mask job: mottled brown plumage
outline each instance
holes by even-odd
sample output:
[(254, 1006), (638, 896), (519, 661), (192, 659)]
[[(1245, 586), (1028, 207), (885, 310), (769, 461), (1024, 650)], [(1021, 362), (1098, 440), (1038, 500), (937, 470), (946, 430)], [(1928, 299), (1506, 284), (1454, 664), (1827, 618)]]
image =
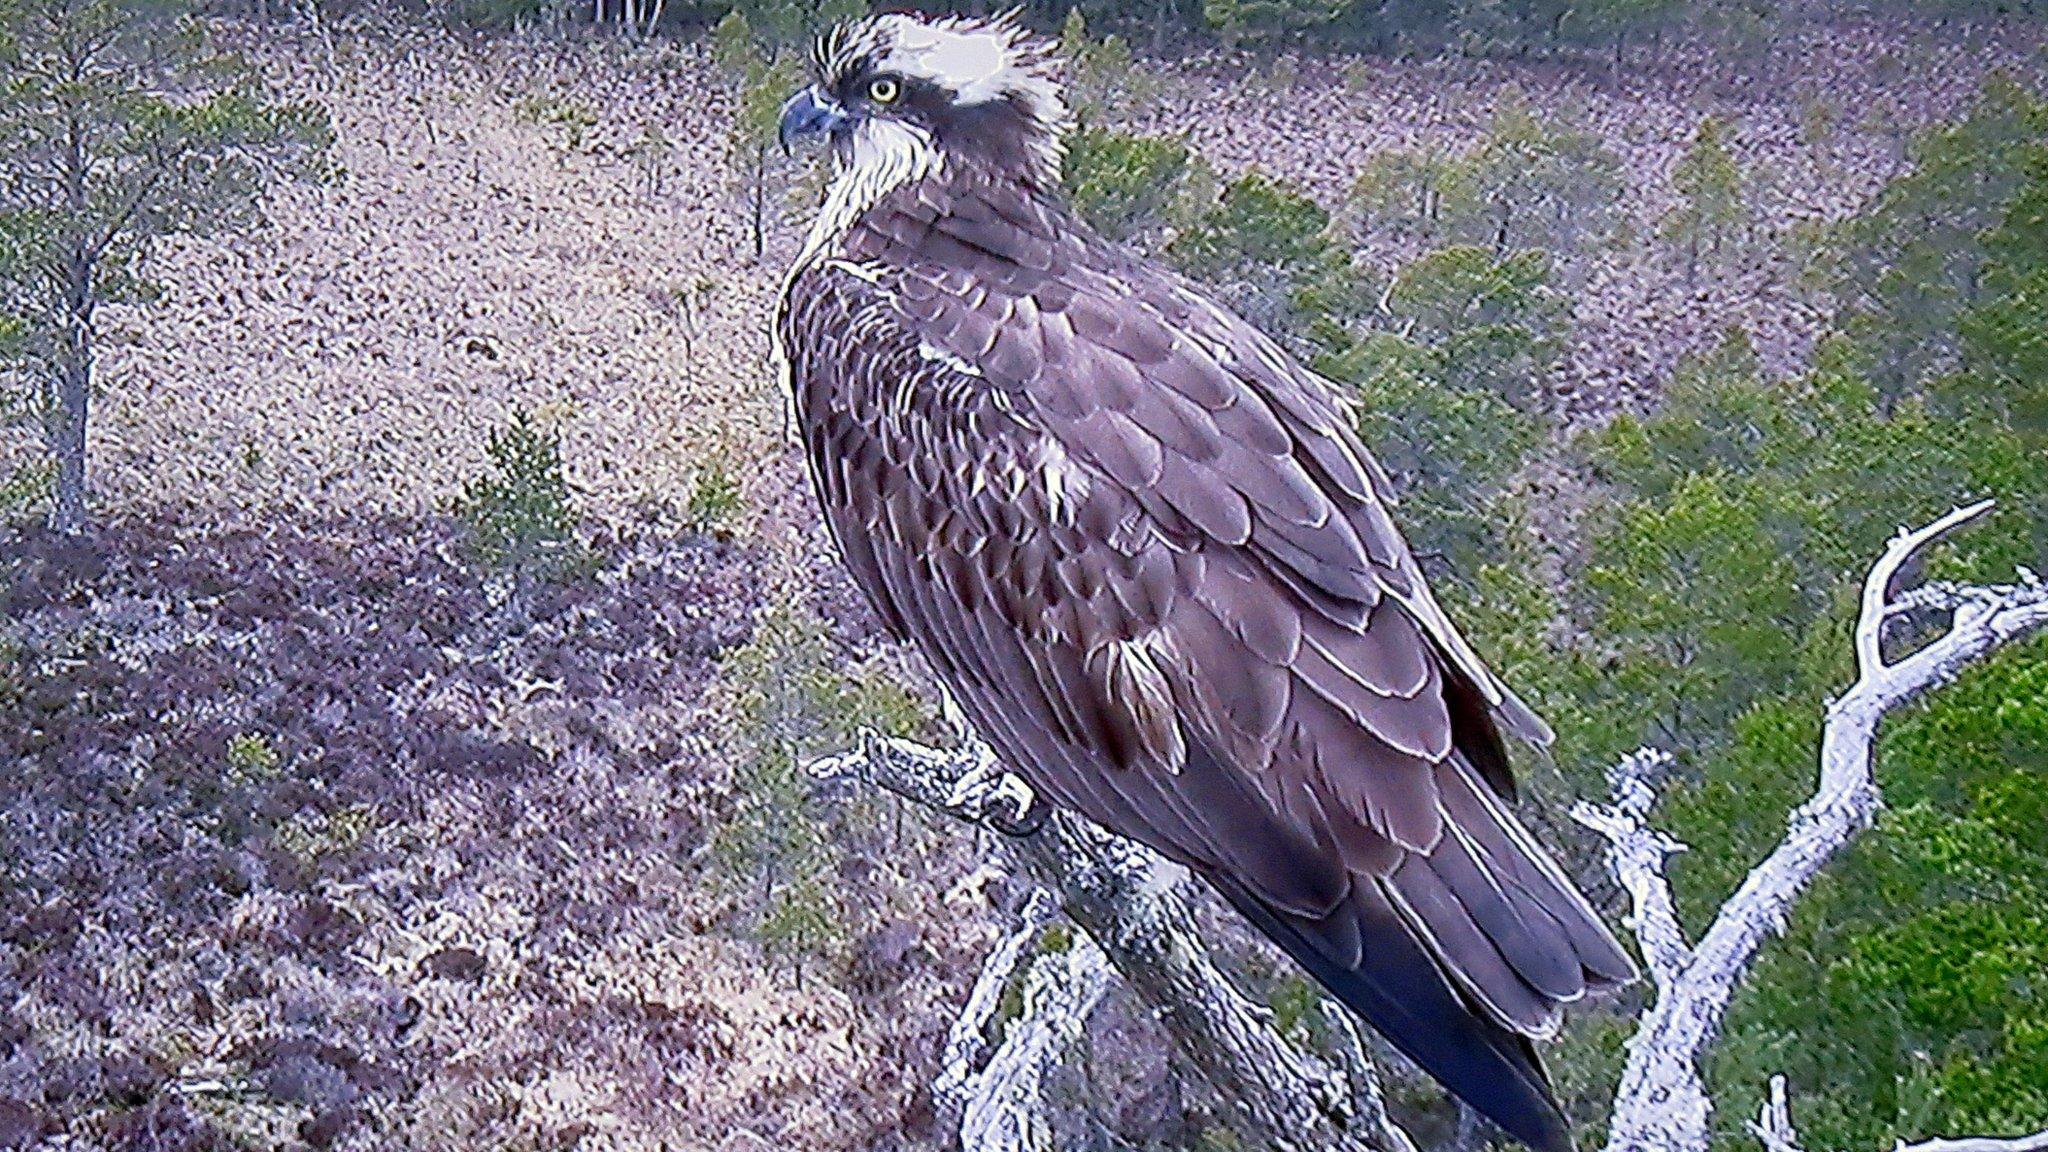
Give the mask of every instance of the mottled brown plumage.
[[(831, 132), (841, 171), (823, 217), (791, 274), (777, 327), (803, 443), (828, 525), (858, 583), (894, 633), (923, 652), (975, 728), (1040, 795), (1147, 844), (1200, 874), (1323, 983), (1448, 1085), (1530, 1144), (1561, 1148), (1566, 1136), (1528, 1041), (1553, 1029), (1558, 1005), (1633, 976), (1629, 958), (1504, 806), (1513, 794), (1501, 730), (1543, 740), (1548, 732), (1481, 664), (1437, 606), (1386, 508), (1386, 483), (1328, 384), (1186, 280), (1100, 238), (1065, 207), (1033, 134), (1058, 134), (1065, 120), (1035, 45), (1006, 25), (885, 17), (844, 29), (819, 55), (819, 86), (792, 103), (791, 120)], [(991, 44), (1015, 78), (959, 64)]]

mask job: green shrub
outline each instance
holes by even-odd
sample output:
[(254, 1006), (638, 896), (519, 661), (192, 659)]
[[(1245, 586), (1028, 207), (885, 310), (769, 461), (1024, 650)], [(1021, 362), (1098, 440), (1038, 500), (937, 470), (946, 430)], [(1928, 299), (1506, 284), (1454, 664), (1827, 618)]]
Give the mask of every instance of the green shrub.
[(1550, 261), (1543, 251), (1525, 250), (1504, 256), (1476, 246), (1452, 246), (1432, 252), (1399, 271), (1387, 300), (1392, 317), (1416, 339), (1437, 349), (1438, 376), (1447, 386), (1464, 392), (1490, 391), (1520, 410), (1534, 412), (1543, 405), (1541, 388), (1558, 360), (1564, 321), (1563, 301), (1549, 289)]
[(1188, 274), (1211, 281), (1250, 320), (1306, 347), (1342, 349), (1359, 317), (1369, 311), (1374, 296), (1348, 250), (1337, 242), (1328, 212), (1300, 188), (1253, 171), (1222, 187), (1214, 200), (1182, 222), (1164, 255)]
[(571, 152), (581, 151), (587, 136), (600, 122), (597, 110), (585, 102), (562, 95), (537, 93), (523, 97), (514, 104), (514, 116), (522, 122), (539, 127), (558, 128), (562, 131), (564, 146)]
[(283, 764), (282, 755), (268, 738), (260, 733), (242, 733), (231, 738), (227, 748), (227, 760), (230, 779), (238, 783), (267, 781), (277, 776)]
[(1434, 149), (1384, 151), (1374, 156), (1354, 183), (1347, 207), (1356, 229), (1387, 231), (1424, 242), (1481, 246), (1501, 257), (1532, 249), (1544, 249), (1566, 264), (1610, 238), (1617, 223), (1616, 205), (1621, 191), (1619, 160), (1595, 134), (1576, 127), (1565, 116), (1537, 114), (1518, 90), (1509, 87), (1498, 100), (1484, 137), (1474, 147), (1455, 155)]
[(693, 483), (686, 510), (687, 522), (698, 531), (715, 535), (724, 535), (743, 506), (743, 493), (722, 460), (714, 459), (700, 469)]
[(0, 520), (32, 512), (46, 505), (54, 491), (57, 474), (55, 460), (41, 460), (22, 464), (0, 479)]
[[(1905, 395), (1960, 366), (1959, 318), (1980, 296), (1992, 254), (1985, 245), (2007, 222), (2009, 210), (2048, 149), (2048, 103), (2002, 76), (1993, 78), (1966, 118), (1915, 139), (1912, 171), (1887, 186), (1870, 209), (1842, 226), (1836, 291), (1845, 302), (1846, 327), (1866, 357), (1875, 383), (1886, 397)], [(1980, 313), (1979, 323), (1996, 325), (1991, 313)]]
[(891, 735), (909, 735), (923, 724), (923, 715), (907, 692), (878, 677), (850, 677), (835, 670), (836, 656), (821, 623), (795, 607), (781, 605), (766, 613), (751, 643), (731, 652), (722, 663), (722, 679), (731, 690), (737, 752), (733, 783), (733, 810), (713, 838), (713, 853), (727, 884), (740, 899), (742, 920), (757, 941), (770, 950), (793, 958), (830, 952), (844, 944), (846, 917), (827, 882), (838, 861), (838, 841), (827, 814), (812, 804), (802, 764), (807, 758), (846, 744), (858, 729), (869, 726)]
[(559, 432), (542, 426), (523, 410), (516, 411), (508, 424), (488, 434), (486, 449), (488, 472), (466, 483), (456, 502), (456, 514), (464, 527), (471, 556), (488, 568), (514, 576), (522, 587), (534, 581), (559, 579), (583, 567), (588, 560), (575, 533), (577, 519), (563, 465)]
[(1541, 423), (1488, 389), (1463, 386), (1447, 378), (1452, 375), (1445, 351), (1384, 332), (1372, 334), (1344, 352), (1318, 360), (1319, 370), (1354, 387), (1360, 437), (1393, 478), (1403, 529), (1433, 574), (1448, 568), (1455, 579), (1469, 580), (1481, 565), (1501, 558), (1503, 527), (1515, 518), (1502, 504), (1502, 492), (1539, 447)]
[(1210, 279), (1236, 278), (1261, 269), (1284, 272), (1297, 271), (1318, 263), (1331, 248), (1328, 213), (1306, 194), (1283, 182), (1253, 170), (1225, 187), (1216, 206), (1171, 246), (1170, 255), (1190, 274)]
[(1079, 214), (1101, 233), (1115, 239), (1127, 239), (1163, 225), (1189, 171), (1190, 155), (1185, 144), (1177, 140), (1136, 136), (1084, 125), (1069, 138), (1063, 173), (1066, 190)]
[(1296, 37), (1329, 24), (1346, 9), (1342, 0), (1203, 0), (1201, 7), (1204, 22), (1231, 43)]

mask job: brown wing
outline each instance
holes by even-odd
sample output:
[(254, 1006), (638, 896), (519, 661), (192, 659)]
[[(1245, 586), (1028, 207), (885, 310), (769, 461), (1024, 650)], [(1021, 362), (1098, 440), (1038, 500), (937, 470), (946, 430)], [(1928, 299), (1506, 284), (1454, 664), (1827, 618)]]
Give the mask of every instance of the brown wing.
[(1472, 655), (1431, 598), (1379, 495), (1380, 476), (1325, 386), (1259, 334), (1173, 276), (1105, 249), (1047, 205), (980, 187), (929, 183), (893, 195), (855, 227), (844, 256), (794, 281), (783, 330), (812, 468), (846, 561), (885, 615), (928, 655), (966, 713), (1010, 765), (1052, 798), (1194, 867), (1339, 995), (1466, 1098), (1533, 1143), (1556, 1144), (1562, 1130), (1525, 1040), (1552, 1028), (1557, 1005), (1633, 974), (1625, 954), (1493, 794), (1511, 787), (1495, 722), (1542, 735), (1543, 729)]
[[(1001, 756), (1049, 797), (1197, 868), (1241, 871), (1266, 899), (1294, 908), (1323, 911), (1344, 898), (1346, 872), (1293, 829), (1266, 817), (1264, 798), (1242, 773), (1189, 773), (1144, 739), (1145, 721), (1123, 703), (1143, 694), (1112, 689), (1111, 644), (1158, 629), (1203, 557), (1160, 545), (1135, 501), (1106, 484), (1075, 495), (1076, 506), (1041, 479), (1044, 438), (923, 343), (875, 320), (895, 304), (856, 270), (828, 265), (798, 277), (783, 324), (807, 456), (829, 526), (849, 568), (894, 631), (921, 648), (959, 706)], [(1118, 659), (1123, 678), (1153, 679), (1149, 671)]]

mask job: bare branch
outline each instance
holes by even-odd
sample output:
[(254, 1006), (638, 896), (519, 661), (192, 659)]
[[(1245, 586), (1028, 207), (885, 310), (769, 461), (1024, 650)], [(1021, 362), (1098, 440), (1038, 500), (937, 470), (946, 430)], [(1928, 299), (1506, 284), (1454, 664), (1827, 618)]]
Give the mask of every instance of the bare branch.
[[(1412, 1145), (1385, 1114), (1372, 1065), (1354, 1043), (1337, 1067), (1291, 1043), (1274, 1028), (1269, 1010), (1249, 1000), (1229, 982), (1194, 929), (1196, 891), (1187, 873), (1142, 847), (1065, 813), (1055, 813), (1032, 835), (1006, 839), (1017, 859), (1050, 890), (1132, 989), (1155, 1011), (1181, 1051), (1240, 1113), (1265, 1147), (1300, 1152), (1413, 1152)], [(821, 783), (854, 779), (872, 783), (922, 805), (977, 823), (1017, 816), (1016, 796), (987, 747), (971, 742), (956, 752), (868, 734), (859, 750), (811, 762), (808, 772)], [(1339, 1036), (1355, 1042), (1357, 1033), (1346, 1028)]]
[[(1891, 588), (1900, 570), (1928, 543), (1989, 510), (1985, 501), (1896, 537), (1867, 575), (1855, 638), (1859, 678), (1826, 712), (1816, 792), (1789, 817), (1786, 837), (1723, 905), (1696, 947), (1686, 943), (1666, 876), (1668, 859), (1685, 846), (1648, 824), (1667, 754), (1644, 748), (1614, 767), (1611, 805), (1579, 804), (1572, 815), (1609, 841), (1609, 863), (1633, 900), (1632, 922), (1656, 986), (1657, 998), (1632, 1040), (1607, 1142), (1608, 1152), (1705, 1152), (1711, 1106), (1697, 1065), (1764, 940), (1781, 931), (1791, 907), (1831, 859), (1870, 823), (1880, 801), (1871, 768), (1877, 725), (1886, 713), (1949, 680), (1970, 662), (2048, 625), (2048, 587), (2024, 570), (2014, 585), (1983, 587), (1939, 584), (1904, 593)], [(1017, 856), (1048, 888), (1136, 992), (1154, 1007), (1182, 1050), (1243, 1113), (1250, 1126), (1274, 1149), (1413, 1151), (1412, 1142), (1386, 1116), (1376, 1076), (1347, 1017), (1327, 1007), (1336, 1034), (1348, 1042), (1335, 1068), (1276, 1034), (1268, 1012), (1245, 999), (1222, 975), (1202, 942), (1191, 934), (1194, 895), (1186, 874), (1141, 847), (1065, 814), (1054, 814), (1036, 835), (1010, 841)], [(1030, 801), (984, 746), (971, 741), (954, 753), (870, 735), (860, 750), (812, 764), (819, 780), (861, 779), (965, 820), (995, 824), (1020, 818)], [(1037, 1115), (1037, 1085), (1060, 1051), (1056, 1030), (1026, 1029), (1014, 1051), (1007, 1040), (975, 1076), (990, 1142), (967, 1147), (1010, 1148)], [(946, 1093), (969, 1080), (955, 1069), (981, 1060), (991, 997), (999, 998), (1042, 922), (1027, 905), (1026, 925), (992, 956), (947, 1049)], [(1083, 1018), (1100, 992), (1084, 948), (1064, 973), (1037, 960), (1028, 971), (1051, 1020)], [(1882, 631), (1891, 617), (1932, 608), (1953, 613), (1948, 632), (1893, 664), (1882, 659)], [(2048, 1133), (2016, 1140), (1931, 1141), (1894, 1152), (2048, 1152)], [(1780, 1082), (1754, 1129), (1773, 1152), (1799, 1152)]]
[(1074, 945), (1061, 953), (1042, 956), (1032, 965), (1023, 983), (1021, 1014), (1007, 1026), (1003, 1043), (978, 1079), (978, 1088), (963, 1112), (960, 1133), (963, 1152), (1032, 1152), (1052, 1146), (1052, 1132), (1043, 1093), (1043, 1082), (1082, 1034), (1082, 1027), (1109, 985), (1112, 970), (1103, 952), (1084, 936), (1076, 935)]
[[(962, 1152), (1031, 1152), (1051, 1145), (1054, 1137), (1043, 1084), (1077, 1038), (1109, 984), (1110, 967), (1101, 950), (1083, 936), (1061, 953), (1034, 955), (1042, 932), (1057, 913), (1056, 902), (1043, 889), (1033, 891), (1022, 910), (1019, 927), (990, 954), (962, 1013), (950, 1031), (933, 1095), (958, 1121)], [(1014, 981), (1020, 984), (1020, 1009), (1013, 1019), (997, 1021), (1005, 993)], [(1000, 1023), (1002, 1042), (991, 1053), (987, 1034)], [(1020, 964), (1026, 968), (1020, 982), (1016, 974)]]
[[(1785, 1076), (1781, 1075), (1771, 1077), (1768, 1097), (1757, 1120), (1748, 1125), (1769, 1152), (1803, 1152), (1790, 1117)], [(1909, 1144), (1902, 1141), (1896, 1143), (1892, 1152), (2048, 1152), (2048, 1128), (2031, 1135), (2011, 1138), (1984, 1137), (1938, 1138)]]
[[(1729, 1003), (1766, 938), (1782, 932), (1791, 908), (1823, 868), (1872, 821), (1881, 799), (1871, 768), (1878, 725), (1884, 715), (1954, 677), (1965, 665), (2048, 625), (2048, 589), (2029, 572), (2007, 587), (1940, 586), (1936, 593), (1896, 599), (1892, 583), (1902, 567), (1930, 542), (1991, 508), (1987, 501), (1953, 511), (1919, 530), (1900, 532), (1866, 575), (1855, 639), (1859, 678), (1826, 712), (1815, 795), (1790, 816), (1786, 836), (1720, 909), (1697, 945), (1687, 951), (1664, 873), (1667, 858), (1684, 846), (1646, 826), (1654, 795), (1647, 776), (1661, 764), (1654, 753), (1638, 752), (1615, 769), (1613, 806), (1579, 805), (1574, 816), (1609, 840), (1609, 863), (1635, 902), (1634, 927), (1656, 982), (1657, 998), (1631, 1042), (1606, 1147), (1609, 1152), (1704, 1152), (1710, 1106), (1697, 1061), (1717, 1033)], [(1954, 612), (1948, 633), (1892, 664), (1882, 656), (1882, 630), (1902, 599), (1918, 607), (1943, 606)]]
[(1670, 986), (1692, 961), (1692, 952), (1683, 935), (1665, 872), (1668, 858), (1687, 847), (1646, 821), (1655, 801), (1655, 782), (1672, 761), (1668, 753), (1643, 747), (1620, 762), (1608, 773), (1616, 803), (1608, 807), (1584, 802), (1574, 805), (1571, 818), (1610, 841), (1610, 861), (1634, 906), (1629, 923), (1641, 943), (1653, 981), (1660, 989)]
[(1947, 1139), (1935, 1139), (1909, 1144), (1899, 1143), (1894, 1152), (2048, 1152), (2048, 1128), (2030, 1135), (2012, 1138), (1975, 1137)]
[(1326, 998), (1320, 1005), (1325, 1024), (1338, 1039), (1338, 1055), (1350, 1082), (1354, 1115), (1364, 1123), (1368, 1142), (1382, 1152), (1417, 1152), (1412, 1140), (1387, 1112), (1377, 1069), (1366, 1055), (1362, 1039), (1352, 1014)]
[(1000, 1009), (1002, 997), (1018, 966), (1025, 961), (1043, 930), (1058, 912), (1056, 904), (1043, 889), (1033, 890), (1020, 911), (1018, 927), (988, 954), (965, 1006), (949, 1030), (933, 1092), (941, 1106), (963, 1115), (980, 1068), (985, 1064), (989, 1051), (988, 1034)]
[(1860, 616), (1854, 637), (1859, 668), (1867, 675), (1870, 669), (1882, 667), (1881, 643), (1883, 626), (1889, 615), (1887, 604), (1892, 591), (1891, 584), (1899, 568), (1922, 547), (1955, 527), (1978, 517), (1990, 510), (1994, 502), (1988, 499), (1969, 506), (1957, 508), (1917, 531), (1901, 530), (1869, 571), (1862, 591)]
[(1790, 1118), (1785, 1077), (1781, 1074), (1772, 1077), (1769, 1084), (1769, 1095), (1761, 1108), (1758, 1119), (1750, 1124), (1751, 1130), (1770, 1152), (1802, 1152)]

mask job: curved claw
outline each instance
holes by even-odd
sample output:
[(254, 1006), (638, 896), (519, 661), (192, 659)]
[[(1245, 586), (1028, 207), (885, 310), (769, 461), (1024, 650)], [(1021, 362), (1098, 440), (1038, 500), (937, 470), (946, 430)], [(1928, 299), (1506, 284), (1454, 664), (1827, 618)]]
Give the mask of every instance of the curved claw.
[(993, 805), (985, 815), (985, 822), (998, 833), (1011, 838), (1025, 838), (1038, 832), (1050, 817), (1052, 811), (1051, 806), (1040, 801), (1033, 795), (1029, 795), (1027, 786), (1027, 795), (1016, 802), (1014, 813), (1008, 813)]
[(983, 749), (982, 757), (976, 766), (954, 782), (946, 806), (965, 818), (986, 824), (1004, 835), (1021, 837), (1034, 833), (1042, 826), (1049, 812), (1048, 807), (1038, 801), (1036, 793), (1026, 781), (1006, 769), (994, 756)]

